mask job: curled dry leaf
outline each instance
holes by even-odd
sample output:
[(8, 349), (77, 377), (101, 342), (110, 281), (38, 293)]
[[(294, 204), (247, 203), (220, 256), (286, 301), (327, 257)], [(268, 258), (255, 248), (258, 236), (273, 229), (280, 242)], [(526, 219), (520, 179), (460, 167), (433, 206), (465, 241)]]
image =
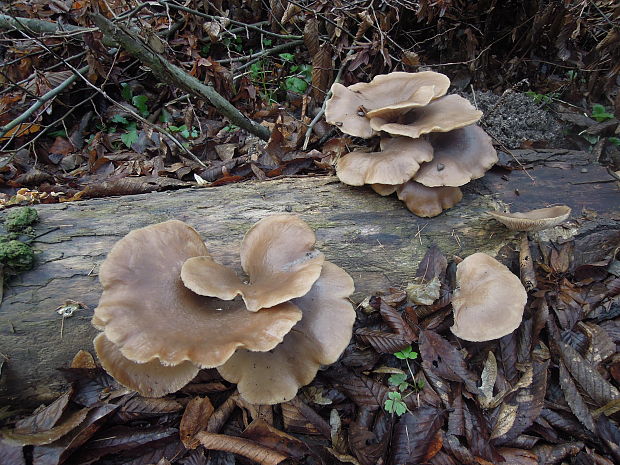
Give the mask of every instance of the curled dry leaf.
[(301, 433), (299, 434), (321, 435), (328, 439), (331, 439), (331, 432), (330, 425), (310, 407), (296, 397), (289, 402), (281, 404), (282, 413), (285, 429), (290, 432)]
[(182, 417), (179, 431), (181, 440), (186, 448), (193, 449), (199, 445), (199, 441), (193, 437), (198, 433), (206, 429), (209, 423), (210, 418), (214, 411), (214, 408), (208, 397), (201, 398), (197, 396), (190, 401), (187, 406)]
[(32, 433), (25, 432), (20, 429), (11, 430), (2, 432), (3, 437), (9, 440), (22, 445), (42, 445), (49, 444), (57, 440), (71, 431), (84, 421), (89, 411), (88, 407), (72, 413), (59, 424), (53, 428)]
[(15, 432), (26, 434), (33, 434), (47, 431), (54, 427), (65, 411), (70, 399), (74, 393), (72, 388), (46, 407), (37, 409), (34, 414), (16, 422), (15, 427)]
[(298, 439), (285, 433), (270, 425), (262, 419), (254, 419), (243, 432), (241, 436), (246, 439), (250, 440), (263, 446), (281, 453), (295, 460), (301, 460), (311, 452), (307, 445)]
[(274, 450), (249, 440), (225, 435), (205, 432), (200, 432), (195, 436), (205, 448), (212, 450), (219, 450), (238, 454), (262, 465), (278, 465), (289, 457)]

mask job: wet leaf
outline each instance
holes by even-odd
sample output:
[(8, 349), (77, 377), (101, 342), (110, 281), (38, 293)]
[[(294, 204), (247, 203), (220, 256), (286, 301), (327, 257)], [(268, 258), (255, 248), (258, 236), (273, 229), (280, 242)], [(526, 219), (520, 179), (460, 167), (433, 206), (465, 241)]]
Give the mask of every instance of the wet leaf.
[(329, 424), (310, 407), (296, 397), (289, 402), (281, 404), (282, 413), (285, 429), (290, 432), (315, 435), (319, 434), (331, 440), (331, 430)]
[(57, 465), (64, 462), (70, 455), (90, 438), (102, 425), (106, 418), (112, 414), (118, 407), (115, 405), (104, 404), (90, 409), (84, 421), (77, 427), (60, 439), (49, 445), (35, 446), (32, 453), (33, 461), (33, 465)]
[(511, 448), (506, 447), (498, 449), (498, 453), (504, 458), (506, 465), (538, 465), (538, 456), (530, 451), (521, 449)]
[(28, 435), (37, 433), (49, 430), (54, 427), (65, 411), (69, 401), (73, 393), (73, 389), (70, 389), (45, 408), (39, 409), (32, 415), (16, 422), (15, 427), (15, 432)]
[(605, 444), (616, 461), (620, 462), (620, 428), (605, 416), (601, 415), (597, 420), (596, 425), (597, 433), (599, 437)]
[(380, 461), (385, 454), (388, 448), (391, 430), (389, 428), (379, 436), (376, 432), (368, 430), (369, 426), (365, 424), (367, 418), (373, 420), (373, 414), (366, 409), (361, 409), (356, 420), (350, 424), (349, 429), (348, 442), (353, 453), (362, 465), (374, 465), (381, 462)]
[(390, 333), (383, 331), (364, 328), (360, 328), (355, 331), (355, 335), (363, 342), (370, 345), (375, 350), (379, 353), (388, 354), (397, 352), (409, 346), (412, 341), (399, 334)]
[(3, 437), (9, 440), (22, 445), (41, 445), (50, 444), (70, 432), (85, 420), (89, 410), (87, 407), (66, 416), (58, 425), (48, 430), (38, 431), (34, 433), (23, 432), (23, 430), (11, 430), (2, 432)]
[[(507, 428), (509, 421), (501, 422), (502, 428), (495, 427), (491, 437), (496, 439), (496, 444), (502, 444), (516, 437), (531, 426), (540, 413), (544, 404), (544, 400), (547, 384), (547, 369), (550, 361), (534, 361), (531, 381), (516, 391), (516, 395), (510, 400), (506, 400), (501, 406), (500, 417), (506, 417), (512, 424)], [(503, 416), (501, 412), (507, 413)]]
[(419, 345), (424, 367), (429, 370), (446, 379), (453, 381), (462, 381), (470, 392), (474, 394), (479, 394), (480, 390), (477, 386), (478, 377), (469, 371), (461, 353), (446, 340), (436, 333), (429, 330), (424, 330), (420, 332)]
[(359, 407), (363, 407), (375, 410), (383, 407), (388, 390), (386, 386), (364, 375), (359, 375), (353, 372), (346, 372), (334, 379), (335, 384), (345, 392)]
[(151, 443), (174, 437), (178, 434), (179, 429), (161, 426), (157, 426), (142, 428), (137, 428), (121, 425), (108, 428), (101, 432), (96, 436), (91, 439), (85, 448), (89, 455), (101, 456), (118, 453), (122, 451), (128, 451), (145, 445)]
[(187, 405), (183, 414), (180, 425), (180, 438), (187, 449), (194, 449), (200, 444), (194, 437), (196, 433), (206, 429), (210, 418), (214, 411), (214, 408), (208, 397), (194, 397)]
[(535, 446), (533, 451), (538, 457), (538, 463), (542, 465), (552, 464), (556, 464), (561, 462), (568, 457), (576, 455), (584, 446), (584, 444), (580, 442), (567, 442), (567, 443), (556, 445), (550, 445), (544, 444)]
[(0, 465), (26, 465), (23, 450), (23, 446), (10, 443), (10, 442), (0, 439)]
[(230, 452), (243, 456), (262, 465), (277, 465), (287, 459), (288, 456), (249, 440), (225, 435), (205, 432), (199, 432), (196, 436), (203, 446), (208, 449)]
[(584, 400), (579, 393), (576, 386), (571, 377), (563, 362), (559, 362), (559, 381), (565, 396), (566, 401), (570, 407), (571, 410), (580, 422), (590, 431), (594, 431), (594, 420)]
[(385, 303), (382, 298), (380, 306), (380, 313), (382, 318), (392, 331), (402, 337), (410, 343), (417, 340), (417, 335), (413, 329), (406, 323), (400, 313)]
[(242, 432), (241, 436), (268, 448), (279, 452), (287, 456), (296, 460), (301, 460), (311, 452), (307, 445), (302, 441), (279, 430), (270, 425), (262, 419), (256, 419)]
[(436, 245), (432, 245), (427, 251), (420, 263), (416, 272), (416, 277), (420, 278), (424, 281), (430, 281), (434, 278), (442, 278), (445, 274), (447, 266), (447, 260), (440, 250)]
[(177, 440), (178, 441), (172, 441), (158, 447), (146, 448), (146, 452), (130, 461), (123, 463), (123, 465), (148, 465), (157, 464), (160, 460), (165, 459), (170, 461), (178, 457), (185, 452), (185, 448), (181, 442)]
[(206, 431), (216, 433), (220, 431), (236, 407), (236, 394), (234, 395), (230, 395), (212, 414), (209, 419)]
[[(435, 436), (443, 424), (444, 416), (442, 412), (435, 408), (426, 406), (416, 409), (414, 412), (403, 415), (396, 425), (394, 430), (394, 434), (392, 440), (392, 449), (390, 459), (390, 464), (395, 465), (405, 465), (410, 463), (427, 462), (432, 456), (428, 455), (429, 450), (435, 453), (439, 450), (435, 448), (434, 444), (436, 440)], [(438, 443), (441, 444), (441, 438)]]
[(173, 399), (167, 398), (148, 398), (137, 395), (134, 395), (121, 405), (117, 414), (124, 422), (141, 418), (147, 418), (177, 412), (183, 409), (182, 405)]
[(571, 346), (560, 341), (556, 341), (560, 350), (560, 354), (568, 370), (581, 388), (598, 406), (602, 406), (620, 397), (619, 391), (600, 375), (596, 369), (592, 366)]

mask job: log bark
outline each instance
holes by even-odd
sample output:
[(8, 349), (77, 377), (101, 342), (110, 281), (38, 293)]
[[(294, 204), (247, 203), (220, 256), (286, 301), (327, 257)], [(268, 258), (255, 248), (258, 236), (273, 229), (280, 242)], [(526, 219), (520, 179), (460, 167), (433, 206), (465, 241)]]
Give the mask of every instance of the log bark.
[[(37, 266), (7, 283), (0, 311), (0, 353), (5, 359), (0, 380), (0, 403), (35, 402), (53, 399), (65, 384), (56, 368), (68, 366), (74, 354), (81, 349), (92, 351), (93, 330), (89, 322), (101, 291), (97, 276), (99, 266), (114, 243), (133, 229), (174, 218), (187, 222), (200, 232), (213, 256), (228, 265), (236, 261), (240, 240), (252, 224), (269, 214), (288, 212), (297, 214), (315, 229), (318, 240), (317, 246), (330, 260), (347, 270), (357, 283), (353, 300), (358, 302), (375, 291), (404, 286), (414, 275), (419, 261), (431, 244), (437, 244), (445, 254), (466, 256), (479, 250), (494, 255), (506, 244), (516, 244), (516, 237), (483, 213), (511, 201), (513, 211), (566, 202), (574, 208), (573, 218), (580, 218), (582, 205), (598, 215), (596, 220), (573, 221), (559, 232), (568, 237), (573, 236), (587, 246), (574, 248), (586, 251), (582, 260), (587, 261), (605, 253), (611, 242), (620, 243), (617, 201), (618, 188), (605, 180), (596, 186), (595, 195), (567, 198), (560, 197), (569, 176), (580, 181), (584, 175), (577, 166), (573, 169), (541, 167), (551, 179), (537, 185), (522, 173), (514, 171), (509, 177), (526, 195), (516, 196), (501, 173), (491, 175), (467, 189), (464, 200), (456, 207), (435, 218), (418, 218), (407, 211), (395, 197), (380, 197), (369, 189), (345, 186), (332, 177), (298, 178), (236, 184), (214, 188), (192, 189), (92, 200), (74, 203), (36, 206), (41, 218), (36, 230)], [(69, 299), (84, 303), (88, 308), (63, 321), (56, 309)], [(534, 197), (535, 191), (543, 201), (528, 206), (520, 199)], [(596, 178), (607, 174), (599, 167), (587, 175)], [(573, 189), (592, 189), (590, 184), (574, 184)], [(521, 185), (529, 183), (529, 192)]]

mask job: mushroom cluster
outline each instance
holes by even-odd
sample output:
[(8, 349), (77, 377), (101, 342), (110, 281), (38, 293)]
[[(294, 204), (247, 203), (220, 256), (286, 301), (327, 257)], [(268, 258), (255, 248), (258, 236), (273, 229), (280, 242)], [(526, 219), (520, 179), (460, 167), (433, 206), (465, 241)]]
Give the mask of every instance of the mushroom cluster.
[(461, 186), (484, 175), (498, 160), (491, 138), (475, 123), (483, 116), (466, 99), (457, 95), (445, 95), (450, 85), (449, 77), (435, 72), (425, 71), (416, 73), (396, 72), (376, 76), (370, 83), (359, 83), (346, 87), (336, 82), (331, 89), (332, 97), (327, 101), (325, 115), (327, 123), (336, 125), (346, 134), (363, 138), (381, 135), (380, 152), (351, 152), (340, 159), (337, 165), (337, 177), (346, 184), (357, 186), (368, 184), (380, 195), (389, 195), (395, 192), (411, 212), (419, 216), (433, 217), (462, 200)]
[(93, 342), (102, 367), (120, 383), (146, 396), (157, 397), (176, 391), (192, 380), (201, 368), (216, 368), (225, 380), (237, 384), (242, 397), (254, 404), (274, 404), (292, 399), (300, 387), (311, 382), (320, 367), (335, 362), (350, 341), (355, 313), (347, 298), (354, 291), (353, 280), (344, 270), (325, 260), (324, 255), (314, 248), (315, 236), (310, 227), (297, 217), (290, 215), (274, 215), (261, 220), (248, 231), (241, 244), (240, 265), (249, 278), (243, 282), (233, 270), (215, 262), (197, 232), (183, 222), (172, 220), (135, 230), (116, 243), (101, 266), (99, 277), (104, 290), (91, 322), (102, 331)]

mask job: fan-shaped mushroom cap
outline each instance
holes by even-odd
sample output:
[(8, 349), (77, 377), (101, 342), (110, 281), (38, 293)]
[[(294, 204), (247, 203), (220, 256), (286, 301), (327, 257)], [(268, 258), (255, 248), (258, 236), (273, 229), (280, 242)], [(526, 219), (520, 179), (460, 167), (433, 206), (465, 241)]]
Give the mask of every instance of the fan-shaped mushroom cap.
[(376, 184), (371, 184), (371, 188), (377, 193), (382, 196), (387, 196), (392, 194), (396, 192), (399, 186), (398, 185)]
[(180, 389), (192, 380), (201, 368), (188, 361), (172, 366), (163, 365), (156, 359), (146, 363), (136, 363), (123, 356), (118, 348), (106, 338), (101, 332), (94, 340), (94, 346), (101, 365), (110, 375), (123, 385), (147, 397), (160, 397)]
[(567, 206), (557, 206), (533, 210), (526, 212), (507, 213), (497, 212), (489, 212), (489, 214), (497, 220), (505, 225), (508, 229), (518, 231), (539, 231), (556, 226), (568, 219), (571, 212), (571, 208)]
[(263, 308), (271, 307), (306, 294), (320, 275), (325, 255), (313, 249), (316, 239), (313, 231), (305, 222), (293, 215), (273, 215), (258, 222), (249, 230), (242, 241), (240, 254), (242, 269), (250, 276), (249, 284), (243, 283), (232, 270), (213, 261), (210, 256), (191, 258), (184, 263), (181, 272), (184, 285), (199, 295), (215, 297), (225, 300), (231, 300), (237, 295), (242, 295), (248, 310), (255, 312)]
[(367, 112), (380, 115), (395, 112), (401, 114), (411, 108), (425, 105), (433, 99), (445, 95), (450, 83), (449, 79), (444, 74), (426, 71), (417, 73), (395, 72), (389, 74), (376, 76), (370, 83), (358, 83), (348, 87), (336, 83), (331, 87), (332, 97), (327, 101), (325, 115), (326, 121), (339, 127), (343, 132), (354, 136), (366, 138), (372, 137), (375, 133), (370, 126), (369, 120), (366, 116)]
[(257, 312), (248, 312), (240, 301), (227, 302), (197, 295), (183, 285), (180, 276), (182, 264), (188, 259), (197, 256), (208, 256), (208, 251), (197, 232), (180, 221), (168, 221), (130, 232), (114, 246), (101, 267), (99, 277), (104, 290), (93, 318), (104, 330), (105, 336), (118, 347), (123, 356), (134, 362), (145, 363), (157, 359), (164, 365), (177, 365), (189, 360), (201, 367), (213, 367), (223, 364), (238, 347), (264, 351), (276, 346), (301, 317), (301, 311), (290, 302)]
[(368, 153), (358, 152), (352, 152), (340, 158), (337, 167), (337, 175), (343, 183), (356, 186), (367, 184), (381, 184), (394, 185), (401, 184), (409, 180), (417, 173), (421, 163), (430, 161), (433, 157), (433, 147), (425, 140), (402, 137), (395, 138), (385, 138), (381, 140), (381, 151)]
[(461, 190), (457, 187), (427, 187), (414, 181), (409, 181), (397, 188), (398, 198), (405, 203), (408, 209), (413, 213), (422, 217), (433, 217), (438, 215), (444, 210), (452, 207), (461, 200), (463, 196)]
[(413, 109), (403, 116), (399, 122), (395, 122), (391, 119), (380, 117), (370, 118), (370, 125), (373, 130), (389, 132), (389, 134), (417, 138), (424, 134), (435, 132), (447, 132), (470, 125), (478, 121), (482, 116), (482, 112), (474, 108), (468, 100), (458, 95), (454, 94), (433, 100), (428, 105)]
[(303, 318), (284, 338), (283, 342), (270, 352), (252, 352), (245, 350), (238, 351), (224, 364), (217, 369), (226, 380), (238, 384), (238, 389), (243, 398), (254, 404), (273, 404), (287, 401), (293, 398), (300, 387), (307, 384), (313, 380), (320, 366), (335, 362), (348, 344), (351, 337), (355, 313), (347, 298), (354, 290), (353, 280), (344, 270), (329, 262), (325, 262), (321, 275), (307, 295), (291, 301), (303, 311)]
[(476, 253), (466, 258), (457, 266), (456, 279), (458, 287), (453, 296), (452, 301), (454, 312), (454, 325), (450, 329), (457, 337), (470, 341), (486, 341), (496, 339), (511, 333), (520, 325), (527, 300), (527, 293), (519, 278), (511, 272), (507, 267), (485, 253)]
[(498, 160), (497, 153), (492, 144), (492, 140), (482, 128), (472, 125), (446, 133), (431, 134), (429, 138), (434, 150), (434, 156), (431, 162), (423, 164), (414, 178), (418, 182), (429, 187), (448, 186), (456, 187), (466, 184), (471, 180), (482, 177)]

